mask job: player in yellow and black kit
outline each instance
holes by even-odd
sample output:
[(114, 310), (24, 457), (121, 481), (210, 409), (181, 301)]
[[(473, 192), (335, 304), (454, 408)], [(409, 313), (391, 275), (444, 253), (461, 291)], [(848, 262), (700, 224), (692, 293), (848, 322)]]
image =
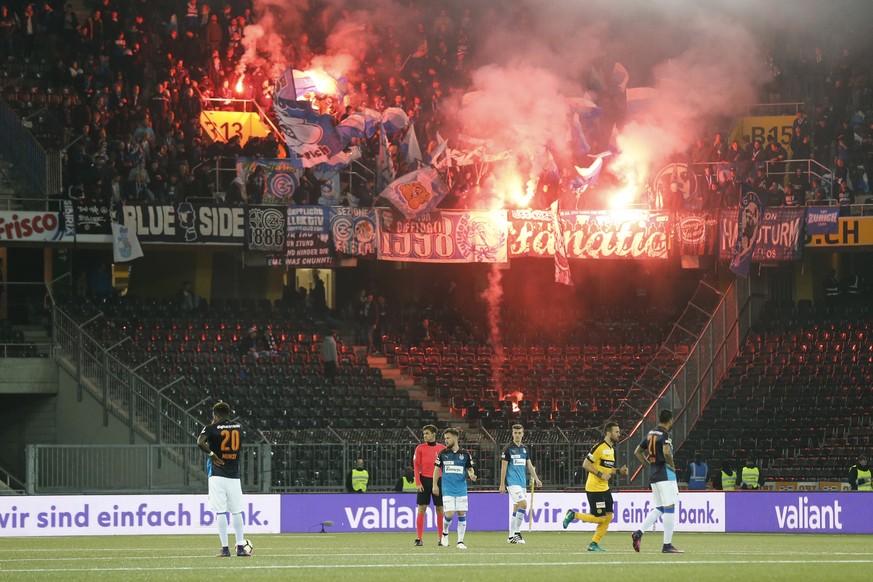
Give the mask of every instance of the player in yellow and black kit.
[(627, 475), (629, 470), (624, 466), (617, 468), (615, 456), (615, 445), (620, 437), (620, 429), (616, 423), (608, 423), (604, 429), (604, 438), (591, 449), (583, 463), (583, 467), (588, 473), (585, 488), (591, 514), (578, 513), (571, 509), (566, 512), (563, 522), (565, 530), (574, 519), (598, 524), (593, 537), (587, 551), (600, 552), (606, 551), (598, 545), (605, 534), (613, 517), (613, 500), (609, 487), (609, 480), (616, 473)]

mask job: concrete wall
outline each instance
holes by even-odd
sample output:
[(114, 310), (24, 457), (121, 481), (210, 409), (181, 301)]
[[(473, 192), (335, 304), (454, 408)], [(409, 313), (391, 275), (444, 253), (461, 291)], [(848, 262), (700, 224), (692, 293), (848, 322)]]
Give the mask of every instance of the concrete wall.
[(49, 358), (0, 358), (0, 394), (35, 395), (53, 395), (58, 393), (58, 367), (55, 361)]
[(129, 427), (109, 413), (107, 426), (103, 426), (103, 411), (102, 404), (85, 390), (82, 391), (82, 400), (78, 401), (76, 380), (63, 369), (59, 369), (56, 422), (58, 431), (56, 444), (142, 444), (146, 442), (137, 436), (131, 441)]

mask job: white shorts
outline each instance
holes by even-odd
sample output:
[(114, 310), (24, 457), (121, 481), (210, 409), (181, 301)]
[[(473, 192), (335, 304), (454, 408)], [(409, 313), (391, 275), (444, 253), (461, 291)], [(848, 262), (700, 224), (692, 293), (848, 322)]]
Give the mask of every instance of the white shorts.
[(522, 501), (526, 501), (526, 489), (520, 486), (515, 485), (507, 486), (507, 491), (514, 504), (516, 504)]
[(208, 494), (210, 506), (213, 511), (217, 513), (222, 513), (229, 512), (233, 514), (242, 512), (244, 509), (244, 505), (240, 479), (236, 479), (217, 476), (210, 476), (208, 479)]
[(654, 505), (657, 507), (661, 507), (674, 506), (678, 501), (678, 485), (677, 481), (661, 481), (650, 484), (654, 495)]
[(468, 510), (468, 496), (456, 497), (451, 497), (443, 496), (443, 508), (445, 512), (466, 511)]

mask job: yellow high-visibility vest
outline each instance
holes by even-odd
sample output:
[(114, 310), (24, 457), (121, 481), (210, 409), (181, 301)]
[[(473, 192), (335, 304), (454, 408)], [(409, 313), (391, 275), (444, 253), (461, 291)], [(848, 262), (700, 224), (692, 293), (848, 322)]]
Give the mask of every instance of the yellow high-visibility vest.
[(356, 468), (352, 470), (352, 489), (357, 492), (366, 492), (369, 479), (369, 475), (367, 469), (358, 469)]

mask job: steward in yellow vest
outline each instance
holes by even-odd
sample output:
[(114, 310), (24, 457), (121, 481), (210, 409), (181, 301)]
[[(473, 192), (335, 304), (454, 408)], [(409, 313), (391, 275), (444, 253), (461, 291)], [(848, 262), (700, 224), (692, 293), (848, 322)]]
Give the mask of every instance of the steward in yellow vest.
[(852, 490), (873, 492), (873, 484), (871, 484), (871, 477), (873, 477), (865, 455), (861, 455), (858, 460), (858, 463), (850, 468), (849, 475), (849, 483)]
[(369, 473), (364, 467), (364, 463), (363, 459), (358, 459), (356, 462), (356, 466), (350, 472), (346, 480), (346, 487), (349, 492), (355, 492), (357, 493), (366, 492), (369, 479)]
[(761, 485), (760, 470), (756, 467), (753, 459), (747, 459), (746, 464), (742, 469), (740, 474), (741, 480), (740, 490), (759, 490)]

